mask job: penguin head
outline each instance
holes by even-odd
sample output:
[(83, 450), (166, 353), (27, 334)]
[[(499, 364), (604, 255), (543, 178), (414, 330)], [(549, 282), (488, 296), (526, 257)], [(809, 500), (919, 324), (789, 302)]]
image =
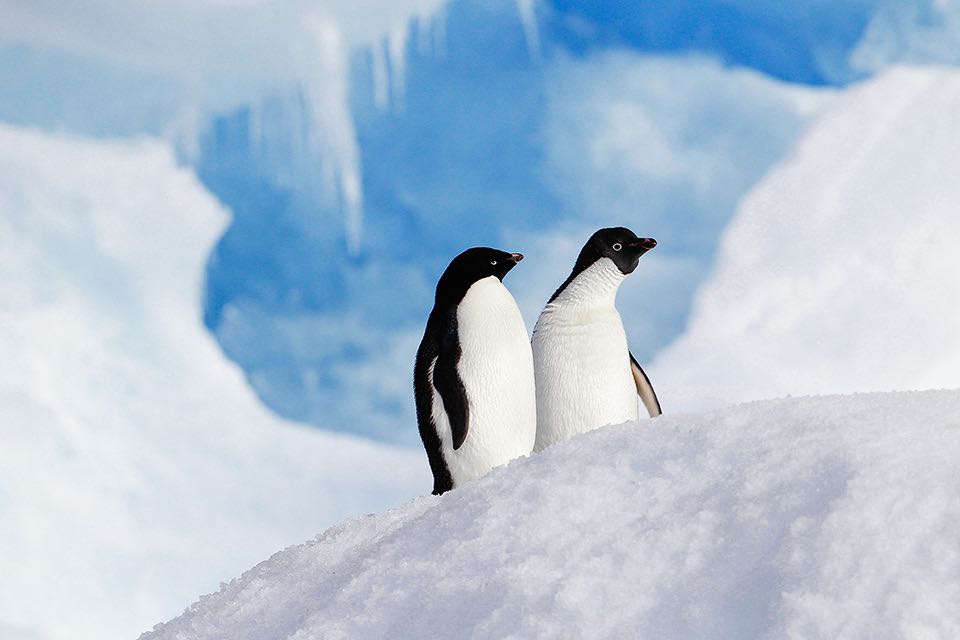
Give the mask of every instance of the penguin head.
[(657, 245), (656, 239), (650, 238), (639, 238), (631, 230), (621, 227), (599, 229), (595, 232), (584, 246), (577, 260), (575, 270), (585, 269), (598, 260), (604, 257), (610, 258), (623, 274), (630, 274), (635, 270), (642, 255)]
[(524, 256), (519, 253), (510, 253), (496, 249), (485, 247), (475, 247), (466, 250), (453, 259), (442, 275), (437, 287), (437, 301), (458, 302), (474, 283), (487, 277), (496, 276), (501, 282), (506, 274), (522, 260)]

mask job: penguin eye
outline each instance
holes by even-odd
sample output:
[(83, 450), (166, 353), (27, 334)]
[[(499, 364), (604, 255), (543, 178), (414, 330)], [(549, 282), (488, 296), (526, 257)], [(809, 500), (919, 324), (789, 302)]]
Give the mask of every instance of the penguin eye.
[(622, 245), (619, 243), (615, 243), (612, 247), (614, 251), (619, 251), (622, 249)]
[(497, 262), (498, 261), (495, 260), (491, 261), (491, 265), (495, 266), (496, 264), (497, 266)]

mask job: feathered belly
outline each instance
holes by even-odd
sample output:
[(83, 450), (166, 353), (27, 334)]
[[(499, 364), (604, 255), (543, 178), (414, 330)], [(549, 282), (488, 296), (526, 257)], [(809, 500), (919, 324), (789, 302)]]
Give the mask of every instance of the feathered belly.
[(441, 434), (444, 457), (456, 485), (483, 475), (491, 469), (532, 451), (536, 433), (536, 401), (532, 355), (528, 335), (521, 315), (512, 297), (504, 290), (488, 292), (481, 312), (473, 313), (468, 299), (461, 304), (458, 332), (461, 349), (458, 371), (466, 391), (469, 408), (468, 434), (461, 448), (453, 451), (449, 426), (442, 408), (437, 416), (437, 408), (443, 406), (439, 394), (434, 391), (434, 416)]
[(533, 345), (537, 390), (538, 418), (537, 449), (608, 424), (616, 424), (638, 418), (637, 395), (631, 372), (626, 339), (619, 316), (599, 317), (583, 323), (565, 323), (557, 318), (542, 318), (534, 334)]

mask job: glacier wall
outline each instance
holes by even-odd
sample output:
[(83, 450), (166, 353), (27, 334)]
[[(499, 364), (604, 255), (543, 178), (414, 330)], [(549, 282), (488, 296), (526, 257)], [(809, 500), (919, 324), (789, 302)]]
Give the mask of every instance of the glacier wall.
[(854, 0), (846, 2), (598, 2), (594, 0), (411, 0), (402, 2), (248, 3), (226, 9), (216, 3), (149, 3), (139, 8), (98, 0), (87, 13), (47, 2), (5, 6), (0, 28), (0, 120), (111, 137), (149, 131), (176, 141), (182, 160), (235, 215), (206, 266), (205, 323), (269, 407), (290, 418), (388, 441), (415, 443), (409, 388), (409, 363), (436, 278), (449, 257), (470, 244), (509, 244), (533, 257), (513, 281), (529, 324), (572, 260), (573, 246), (600, 224), (625, 224), (662, 240), (658, 251), (622, 296), (631, 342), (645, 360), (685, 330), (695, 290), (709, 272), (720, 235), (742, 196), (785, 154), (838, 88), (900, 62), (956, 64), (957, 2)]
[[(465, 246), (509, 244), (532, 258), (512, 280), (529, 324), (572, 263), (577, 251), (560, 252), (602, 225), (625, 224), (662, 240), (648, 279), (625, 291), (623, 304), (634, 319), (627, 326), (637, 355), (646, 358), (682, 330), (693, 289), (709, 269), (716, 238), (741, 196), (789, 146), (811, 117), (829, 100), (832, 90), (784, 83), (747, 69), (732, 69), (704, 54), (670, 58), (645, 55), (629, 48), (592, 51), (585, 56), (550, 35), (548, 7), (535, 2), (536, 48), (531, 48), (530, 16), (512, 3), (464, 2), (451, 3), (431, 21), (413, 21), (404, 42), (401, 88), (383, 86), (382, 68), (394, 69), (397, 57), (359, 50), (351, 66), (351, 109), (361, 156), (364, 219), (362, 241), (354, 254), (347, 249), (340, 205), (313, 198), (287, 165), (296, 152), (303, 118), (282, 111), (242, 109), (214, 120), (201, 136), (198, 175), (238, 216), (209, 263), (206, 321), (228, 354), (243, 366), (262, 399), (280, 414), (329, 428), (351, 430), (388, 441), (416, 442), (409, 387), (409, 360), (432, 301), (432, 287), (447, 261)], [(662, 304), (647, 305), (652, 288)], [(364, 402), (338, 402), (343, 397), (364, 398)]]

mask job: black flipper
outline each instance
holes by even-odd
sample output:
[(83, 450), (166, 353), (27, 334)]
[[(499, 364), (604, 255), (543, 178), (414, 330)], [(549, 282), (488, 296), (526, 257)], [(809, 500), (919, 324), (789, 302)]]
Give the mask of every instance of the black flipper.
[(434, 478), (433, 495), (439, 495), (453, 488), (453, 481), (448, 467), (442, 455), (442, 443), (433, 418), (434, 387), (431, 381), (430, 369), (438, 358), (442, 319), (441, 314), (430, 313), (425, 333), (418, 350), (414, 372), (414, 386), (418, 427)]
[(440, 338), (438, 355), (433, 374), (433, 384), (441, 396), (451, 429), (454, 449), (459, 449), (466, 439), (469, 427), (469, 407), (466, 391), (457, 367), (461, 354), (457, 329), (456, 313), (453, 313), (447, 324), (447, 329)]
[(662, 415), (660, 403), (649, 379), (631, 352), (629, 354), (632, 374), (634, 379), (638, 394), (646, 409), (651, 418)]

